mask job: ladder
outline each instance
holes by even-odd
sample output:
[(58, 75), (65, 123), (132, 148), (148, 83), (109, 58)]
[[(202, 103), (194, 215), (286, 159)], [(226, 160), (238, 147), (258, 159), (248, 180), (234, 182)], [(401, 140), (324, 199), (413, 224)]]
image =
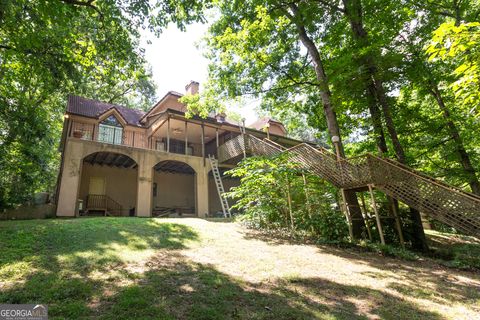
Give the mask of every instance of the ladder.
[(231, 214), (229, 206), (227, 199), (224, 194), (225, 193), (220, 173), (218, 166), (218, 162), (215, 158), (215, 157), (209, 154), (209, 158), (212, 169), (212, 171), (220, 201), (222, 208), (223, 216), (226, 217), (231, 217)]

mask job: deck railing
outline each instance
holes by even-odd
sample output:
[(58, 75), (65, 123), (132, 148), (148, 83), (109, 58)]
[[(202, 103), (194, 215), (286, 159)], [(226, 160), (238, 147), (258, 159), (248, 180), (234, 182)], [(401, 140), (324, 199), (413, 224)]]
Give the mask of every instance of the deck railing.
[(121, 138), (115, 137), (111, 139), (106, 139), (105, 135), (99, 136), (99, 125), (97, 124), (78, 122), (80, 121), (73, 121), (71, 126), (69, 136), (85, 140), (99, 141), (105, 143), (111, 140), (111, 144), (123, 145), (128, 146), (140, 148), (147, 148), (147, 141), (146, 137), (144, 133), (132, 130), (127, 129), (123, 129)]
[[(166, 138), (155, 137), (149, 140), (144, 132), (128, 129), (123, 129), (120, 137), (116, 135), (119, 133), (116, 131), (108, 132), (102, 131), (100, 134), (100, 129), (98, 124), (73, 121), (68, 136), (80, 139), (100, 142), (109, 144), (120, 145), (144, 149), (156, 150), (166, 152), (167, 150), (167, 142)], [(177, 141), (171, 138), (168, 153), (185, 154), (191, 156), (202, 156), (201, 144), (188, 142), (188, 147), (186, 150), (183, 141)]]
[(106, 195), (88, 194), (86, 203), (86, 209), (92, 211), (105, 211), (105, 215), (106, 214), (114, 216), (118, 216), (122, 215), (123, 208), (120, 204), (108, 196)]

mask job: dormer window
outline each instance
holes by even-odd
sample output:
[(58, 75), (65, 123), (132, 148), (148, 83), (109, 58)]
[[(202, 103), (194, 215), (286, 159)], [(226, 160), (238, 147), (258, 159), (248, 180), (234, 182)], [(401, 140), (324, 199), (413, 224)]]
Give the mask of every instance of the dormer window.
[(123, 127), (115, 116), (111, 115), (99, 123), (98, 141), (106, 143), (115, 144), (122, 144), (123, 140)]

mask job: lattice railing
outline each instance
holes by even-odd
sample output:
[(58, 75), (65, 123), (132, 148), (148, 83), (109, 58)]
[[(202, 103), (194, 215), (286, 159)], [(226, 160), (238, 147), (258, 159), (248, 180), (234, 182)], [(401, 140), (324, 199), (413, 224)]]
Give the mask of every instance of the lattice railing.
[(320, 176), (340, 188), (351, 189), (364, 187), (372, 183), (376, 188), (418, 210), (429, 214), (434, 218), (463, 232), (474, 235), (480, 235), (480, 197), (463, 191), (420, 173), (406, 166), (392, 160), (380, 158), (369, 154), (338, 161), (334, 154), (323, 148), (317, 149), (307, 144), (303, 143), (283, 151), (273, 143), (253, 137), (248, 136), (249, 151), (254, 155), (265, 155), (269, 156), (283, 152), (288, 152), (292, 160), (302, 165), (303, 168)]
[(262, 140), (254, 136), (250, 135), (246, 135), (245, 137), (249, 147), (249, 152), (254, 155), (261, 155), (272, 156), (280, 153), (283, 151), (279, 147), (269, 142), (265, 141)]
[(480, 198), (449, 186), (434, 179), (415, 172), (411, 169), (402, 166), (387, 160), (370, 155), (368, 160), (371, 168), (375, 168), (372, 172), (374, 184), (376, 188), (418, 210), (427, 213), (436, 219), (461, 231), (471, 234), (480, 234)]
[(218, 161), (221, 163), (235, 158), (244, 154), (244, 149), (247, 154), (248, 152), (248, 145), (246, 145), (246, 136), (240, 135), (227, 141), (218, 147)]

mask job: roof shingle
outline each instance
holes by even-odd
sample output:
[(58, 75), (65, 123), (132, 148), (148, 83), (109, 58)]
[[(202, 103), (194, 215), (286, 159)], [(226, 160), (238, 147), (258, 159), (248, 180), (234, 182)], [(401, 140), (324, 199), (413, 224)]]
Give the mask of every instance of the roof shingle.
[(72, 95), (69, 95), (68, 99), (67, 110), (68, 113), (92, 118), (98, 118), (107, 111), (111, 109), (116, 109), (122, 116), (129, 125), (138, 126), (142, 126), (139, 121), (145, 113), (145, 112), (139, 110), (127, 108), (122, 106), (107, 103), (94, 100)]

